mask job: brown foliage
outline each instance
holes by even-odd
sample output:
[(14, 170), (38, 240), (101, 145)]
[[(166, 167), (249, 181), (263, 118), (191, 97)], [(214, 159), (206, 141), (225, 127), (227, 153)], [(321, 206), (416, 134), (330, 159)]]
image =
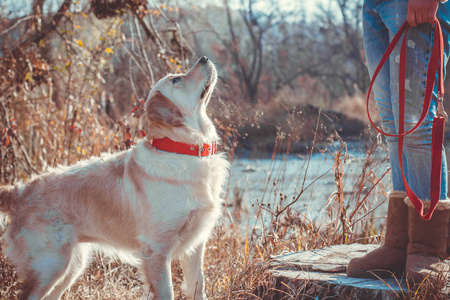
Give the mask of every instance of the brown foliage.
[(142, 16), (148, 13), (147, 1), (141, 0), (91, 0), (91, 9), (92, 11), (98, 19), (102, 19), (114, 17), (118, 16), (122, 16), (127, 10), (133, 11)]
[[(169, 42), (158, 30), (173, 23), (165, 14), (162, 6), (153, 8), (157, 14), (150, 14), (145, 1), (92, 1), (84, 8), (74, 8), (75, 2), (64, 0), (56, 13), (44, 15), (44, 1), (36, 0), (33, 5), (33, 15), (11, 20), (0, 14), (1, 43), (0, 48), (0, 137), (2, 141), (0, 160), (0, 183), (10, 183), (30, 177), (33, 173), (58, 164), (68, 164), (101, 152), (130, 147), (136, 137), (146, 135), (138, 123), (141, 113), (139, 99), (149, 92), (155, 77), (166, 73), (169, 68), (182, 68), (190, 53), (185, 41), (180, 38)], [(117, 85), (117, 79), (128, 78), (118, 74), (111, 80), (109, 76), (117, 63), (113, 63), (113, 57), (125, 62), (123, 70), (139, 74)], [(116, 99), (108, 88), (113, 87), (124, 90), (125, 84), (129, 92)], [(119, 113), (125, 115), (132, 110), (133, 115), (124, 122), (114, 125)], [(101, 17), (111, 17), (101, 21), (88, 11), (94, 11)], [(172, 29), (172, 36), (181, 36), (176, 29)], [(151, 57), (147, 56), (148, 47), (155, 54)], [(136, 67), (128, 68), (128, 61), (133, 61)], [(145, 39), (151, 41), (146, 47)], [(140, 34), (142, 29), (146, 36)], [(129, 90), (130, 83), (134, 88)]]

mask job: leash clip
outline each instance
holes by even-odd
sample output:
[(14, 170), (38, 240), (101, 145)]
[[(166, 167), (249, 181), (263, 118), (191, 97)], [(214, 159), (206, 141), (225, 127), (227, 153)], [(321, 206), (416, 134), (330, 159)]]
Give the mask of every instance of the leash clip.
[(437, 116), (444, 118), (445, 122), (449, 121), (448, 120), (448, 116), (444, 109), (443, 101), (444, 99), (440, 91), (438, 91), (438, 101)]

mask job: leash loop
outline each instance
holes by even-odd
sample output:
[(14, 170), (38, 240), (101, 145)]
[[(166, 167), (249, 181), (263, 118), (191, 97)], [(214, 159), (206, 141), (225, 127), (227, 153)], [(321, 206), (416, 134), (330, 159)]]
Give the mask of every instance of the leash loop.
[[(404, 119), (405, 113), (405, 90), (406, 68), (406, 35), (410, 26), (405, 22), (393, 38), (376, 69), (372, 77), (369, 87), (366, 102), (366, 111), (371, 125), (380, 133), (386, 136), (394, 137), (398, 138), (398, 157), (404, 185), (408, 196), (414, 206), (422, 219), (426, 220), (430, 219), (439, 202), (441, 187), (442, 158), (445, 124), (448, 120), (448, 116), (444, 109), (443, 102), (444, 98), (443, 69), (443, 38), (440, 24), (437, 19), (433, 25), (435, 31), (433, 43), (433, 48), (428, 65), (423, 108), (418, 122), (410, 129), (405, 131), (405, 123)], [(422, 201), (417, 197), (408, 184), (403, 169), (403, 151), (404, 137), (413, 132), (421, 125), (428, 113), (430, 107), (432, 95), (435, 83), (436, 72), (438, 72), (438, 81), (437, 85), (438, 95), (438, 105), (436, 115), (433, 120), (432, 135), (431, 172), (430, 195), (430, 207), (425, 214)], [(370, 94), (376, 78), (381, 69), (388, 59), (403, 35), (400, 51), (399, 74), (399, 125), (398, 134), (390, 134), (382, 130), (375, 125), (371, 118), (369, 109)]]

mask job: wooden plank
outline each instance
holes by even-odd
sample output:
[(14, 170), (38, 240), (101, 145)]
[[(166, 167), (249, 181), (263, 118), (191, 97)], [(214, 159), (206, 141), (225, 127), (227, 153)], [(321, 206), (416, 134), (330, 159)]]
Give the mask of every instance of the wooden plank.
[[(275, 278), (277, 288), (285, 291), (302, 289), (309, 295), (318, 295), (322, 294), (339, 296), (343, 299), (397, 299), (401, 298), (408, 293), (408, 286), (404, 279), (398, 279), (393, 278), (385, 279), (357, 278), (352, 278), (345, 275), (347, 263), (353, 258), (359, 257), (379, 247), (379, 245), (364, 245), (355, 243), (350, 245), (336, 245), (317, 250), (305, 251), (272, 257), (271, 268), (273, 277)], [(446, 295), (450, 295), (448, 286), (443, 292)]]

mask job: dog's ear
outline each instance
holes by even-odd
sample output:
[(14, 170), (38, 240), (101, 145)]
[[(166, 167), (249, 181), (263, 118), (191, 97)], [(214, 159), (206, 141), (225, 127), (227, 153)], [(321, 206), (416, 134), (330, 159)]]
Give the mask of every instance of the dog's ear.
[(179, 126), (185, 124), (184, 119), (182, 114), (178, 108), (166, 97), (159, 91), (157, 91), (153, 96), (149, 98), (145, 104), (145, 110), (149, 121), (153, 121), (171, 126)]

